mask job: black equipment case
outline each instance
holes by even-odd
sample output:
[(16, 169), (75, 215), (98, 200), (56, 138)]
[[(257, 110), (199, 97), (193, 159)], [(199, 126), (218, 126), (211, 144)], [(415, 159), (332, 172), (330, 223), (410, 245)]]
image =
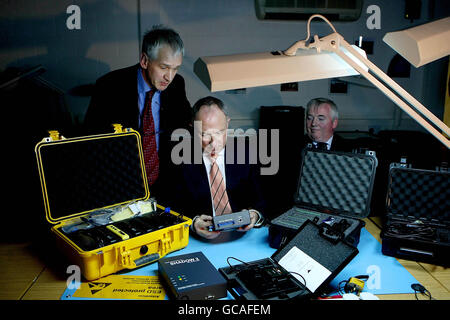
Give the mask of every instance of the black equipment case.
[(35, 147), (47, 221), (53, 225), (51, 229), (56, 236), (57, 243), (72, 262), (79, 266), (84, 277), (88, 280), (96, 279), (124, 269), (133, 269), (155, 261), (169, 253), (187, 246), (189, 237), (189, 226), (192, 220), (158, 204), (150, 199), (142, 153), (141, 138), (138, 132), (131, 129), (124, 129), (119, 125), (115, 125), (115, 133), (89, 136), (66, 139), (55, 131), (50, 132), (50, 137), (44, 139)]
[(308, 299), (328, 291), (327, 285), (358, 253), (358, 249), (344, 241), (340, 240), (334, 241), (320, 234), (318, 225), (311, 221), (307, 221), (299, 229), (290, 241), (280, 248), (269, 258), (232, 265), (229, 256), (228, 260), (230, 267), (219, 268), (219, 272), (227, 279), (228, 290), (236, 300), (263, 300)]
[(450, 266), (450, 172), (446, 170), (432, 170), (414, 169), (403, 163), (394, 163), (390, 165), (386, 209), (386, 216), (381, 233), (383, 254), (400, 258), (425, 262), (446, 266)]
[(290, 239), (303, 222), (310, 220), (316, 222), (321, 226), (320, 232), (334, 239), (344, 239), (356, 247), (359, 242), (360, 232), (365, 223), (362, 219), (367, 217), (370, 212), (372, 193), (376, 169), (378, 162), (374, 152), (368, 151), (364, 154), (356, 153), (338, 152), (304, 148), (294, 207), (271, 221), (269, 228), (269, 243), (271, 247), (277, 248)]

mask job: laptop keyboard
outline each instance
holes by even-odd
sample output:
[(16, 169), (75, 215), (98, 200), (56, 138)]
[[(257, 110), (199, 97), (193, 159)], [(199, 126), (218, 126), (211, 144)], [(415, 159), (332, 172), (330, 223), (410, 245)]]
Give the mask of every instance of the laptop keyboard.
[(272, 224), (274, 224), (290, 228), (297, 229), (305, 222), (308, 220), (312, 220), (316, 217), (320, 218), (321, 214), (322, 213), (309, 210), (302, 208), (294, 207), (289, 210), (283, 214), (272, 220)]

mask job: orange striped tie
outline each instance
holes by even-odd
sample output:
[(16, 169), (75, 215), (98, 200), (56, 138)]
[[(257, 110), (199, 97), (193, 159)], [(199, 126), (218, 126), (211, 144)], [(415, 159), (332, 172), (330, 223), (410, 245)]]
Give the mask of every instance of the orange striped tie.
[(218, 215), (230, 213), (232, 212), (228, 197), (227, 195), (225, 183), (221, 172), (215, 160), (216, 159), (212, 159), (212, 164), (210, 172), (210, 185), (212, 198), (215, 211), (215, 214)]

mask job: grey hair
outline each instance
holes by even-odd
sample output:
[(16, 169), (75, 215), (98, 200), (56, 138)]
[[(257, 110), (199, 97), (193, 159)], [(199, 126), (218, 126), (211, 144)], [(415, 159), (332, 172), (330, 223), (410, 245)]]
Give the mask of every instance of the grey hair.
[(167, 45), (172, 49), (174, 55), (180, 54), (184, 57), (184, 45), (182, 40), (178, 33), (172, 29), (165, 27), (161, 25), (154, 25), (152, 29), (145, 33), (142, 44), (142, 52), (148, 56), (150, 60), (155, 60), (158, 58), (158, 54), (161, 47)]
[(308, 114), (311, 109), (317, 107), (322, 104), (329, 104), (331, 110), (330, 115), (332, 119), (333, 120), (334, 120), (338, 119), (339, 115), (337, 106), (332, 100), (325, 98), (314, 98), (309, 101), (306, 108), (306, 114)]

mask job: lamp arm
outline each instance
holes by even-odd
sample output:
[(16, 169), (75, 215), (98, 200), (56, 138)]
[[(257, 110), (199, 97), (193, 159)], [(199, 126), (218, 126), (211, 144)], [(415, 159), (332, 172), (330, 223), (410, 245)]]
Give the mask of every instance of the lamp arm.
[[(427, 121), (428, 120), (441, 130), (448, 136), (450, 136), (450, 131), (449, 127), (432, 113), (424, 106), (374, 64), (360, 54), (347, 43), (341, 35), (336, 33), (326, 37), (321, 39), (320, 43), (316, 43), (316, 47), (319, 47), (320, 49), (334, 52), (381, 91), (390, 99), (440, 141), (450, 150), (450, 141), (440, 132)], [(385, 83), (384, 84), (357, 63), (341, 50), (342, 46), (359, 61), (363, 64)], [(423, 117), (401, 99), (400, 100), (399, 96), (403, 98), (407, 101), (417, 110), (422, 113)], [(328, 40), (324, 41), (325, 38)]]
[(361, 61), (367, 66), (383, 81), (390, 86), (393, 90), (395, 92), (406, 100), (431, 121), (439, 128), (443, 131), (448, 135), (450, 135), (450, 131), (449, 127), (431, 112), (415, 98), (399, 85), (380, 69), (368, 59), (362, 56), (352, 47), (344, 40), (344, 45), (347, 50)]

